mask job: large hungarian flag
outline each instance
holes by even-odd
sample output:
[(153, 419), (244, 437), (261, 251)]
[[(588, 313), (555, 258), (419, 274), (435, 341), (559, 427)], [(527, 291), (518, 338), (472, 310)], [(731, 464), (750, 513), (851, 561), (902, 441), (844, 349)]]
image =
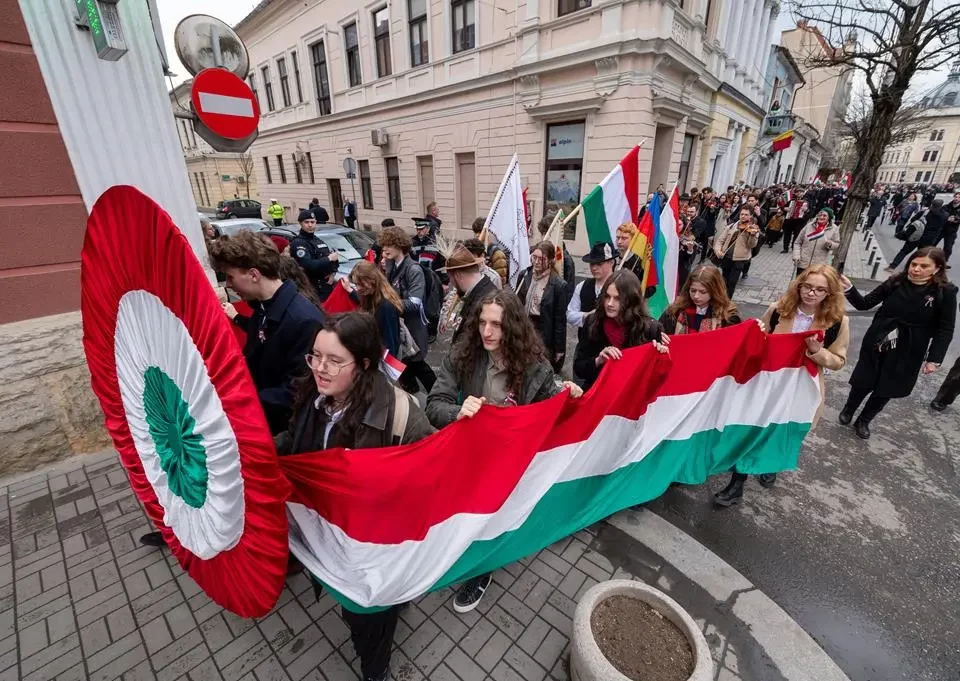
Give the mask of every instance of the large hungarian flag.
[(430, 591), (506, 565), (629, 506), (656, 498), (674, 481), (695, 485), (733, 468), (743, 473), (756, 474), (793, 469), (820, 400), (816, 369), (805, 356), (803, 335), (766, 335), (756, 323), (748, 322), (710, 333), (673, 337), (669, 354), (660, 355), (650, 345), (626, 351), (621, 361), (608, 363), (594, 387), (577, 401), (564, 394), (531, 406), (504, 408), (485, 406), (474, 418), (461, 420), (415, 445), (371, 450), (335, 450), (281, 457), (281, 467), (295, 489), (287, 508), (291, 519), (290, 547), (294, 554), (347, 608), (358, 611), (410, 601)]
[(635, 222), (639, 209), (639, 146), (637, 144), (581, 202), (590, 245), (600, 242), (615, 244), (616, 229), (622, 224)]

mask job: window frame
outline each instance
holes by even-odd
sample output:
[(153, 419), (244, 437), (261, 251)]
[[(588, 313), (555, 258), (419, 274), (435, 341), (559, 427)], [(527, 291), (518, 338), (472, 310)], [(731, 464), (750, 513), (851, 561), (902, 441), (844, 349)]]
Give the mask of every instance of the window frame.
[[(384, 157), (384, 161), (389, 209), (392, 211), (402, 211), (402, 193), (400, 185), (399, 158), (396, 156)], [(396, 167), (396, 175), (391, 175), (391, 160)]]
[[(309, 45), (311, 60), (311, 67), (313, 74), (314, 86), (317, 97), (319, 116), (330, 115), (332, 111), (332, 101), (330, 84), (328, 63), (325, 48), (325, 40), (321, 39)], [(318, 55), (323, 60), (317, 60)]]
[(556, 9), (557, 7), (557, 18), (567, 16), (592, 7), (592, 0), (557, 0)]
[[(392, 70), (392, 52), (389, 8), (386, 4), (371, 12), (373, 27), (374, 60), (378, 79), (393, 75)], [(385, 30), (380, 28), (377, 22), (377, 15), (385, 11), (387, 14)], [(381, 54), (381, 42), (384, 46)], [(382, 63), (381, 57), (382, 56), (385, 63)]]
[[(359, 44), (359, 33), (357, 20), (355, 19), (342, 26), (343, 34), (344, 56), (344, 63), (346, 70), (347, 80), (349, 87), (360, 87), (363, 83)], [(348, 34), (352, 30), (356, 43), (351, 47), (348, 41)]]
[(292, 101), (289, 84), (289, 74), (286, 65), (286, 56), (282, 55), (276, 59), (276, 64), (278, 71), (278, 76), (280, 87), (281, 99), (283, 103), (283, 108), (291, 107)]
[[(428, 25), (429, 7), (429, 0), (424, 0), (424, 13), (415, 17), (412, 14), (412, 4), (415, 0), (406, 0), (408, 43), (409, 48), (408, 53), (411, 68), (416, 68), (430, 64), (429, 45), (429, 29)], [(419, 55), (415, 52), (414, 35), (415, 29), (420, 37), (420, 44)]]
[(931, 152), (930, 150), (926, 150), (923, 155), (921, 163), (922, 162), (928, 162), (930, 159)]
[(263, 156), (262, 158), (264, 165), (266, 180), (267, 185), (273, 183), (272, 175), (269, 162), (269, 156)]
[(295, 173), (295, 184), (303, 184), (303, 179), (302, 172), (299, 165), (296, 161), (296, 154), (291, 154), (294, 169)]
[(262, 109), (262, 103), (260, 99), (259, 92), (256, 85), (256, 81), (255, 72), (252, 70), (248, 76), (248, 83), (250, 87), (259, 108)]
[(277, 154), (276, 157), (280, 174), (280, 184), (287, 184), (287, 181), (283, 156), (282, 154)]
[[(451, 50), (452, 54), (456, 54), (468, 51), (476, 48), (477, 44), (476, 36), (477, 18), (476, 0), (451, 0)], [(467, 20), (467, 5), (473, 6), (473, 23), (469, 25), (470, 29), (470, 44), (458, 44), (456, 24), (458, 13), (462, 15), (464, 26), (463, 33), (465, 34), (468, 27)]]
[(360, 180), (362, 205), (365, 210), (373, 210), (374, 206), (372, 186), (372, 179), (370, 173), (370, 167), (369, 160), (358, 160), (358, 173)]
[(302, 85), (302, 81), (299, 63), (299, 57), (298, 52), (296, 49), (290, 52), (293, 67), (295, 84), (298, 98), (298, 104), (304, 103)]
[(272, 112), (276, 110), (272, 89), (272, 83), (270, 79), (270, 67), (268, 63), (260, 68), (264, 89), (264, 93), (267, 101), (268, 111)]
[(310, 184), (316, 184), (315, 179), (314, 167), (312, 161), (312, 155), (309, 151), (305, 153), (307, 161), (310, 180)]

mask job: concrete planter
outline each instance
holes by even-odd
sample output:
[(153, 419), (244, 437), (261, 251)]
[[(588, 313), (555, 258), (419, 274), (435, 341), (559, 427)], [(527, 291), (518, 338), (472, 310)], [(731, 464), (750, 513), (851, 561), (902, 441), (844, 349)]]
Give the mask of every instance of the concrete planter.
[(706, 640), (694, 621), (679, 604), (665, 594), (641, 582), (626, 580), (613, 580), (600, 583), (588, 590), (577, 605), (573, 620), (570, 667), (572, 681), (631, 681), (628, 677), (620, 673), (603, 655), (594, 638), (591, 625), (591, 617), (594, 610), (602, 601), (614, 596), (627, 596), (641, 600), (662, 614), (684, 633), (693, 651), (695, 667), (688, 681), (713, 681), (713, 662)]

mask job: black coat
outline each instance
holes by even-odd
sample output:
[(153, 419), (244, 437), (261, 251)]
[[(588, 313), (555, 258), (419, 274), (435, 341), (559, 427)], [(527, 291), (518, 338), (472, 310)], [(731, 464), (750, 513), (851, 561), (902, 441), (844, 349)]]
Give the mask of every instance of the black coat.
[[(850, 378), (850, 384), (861, 390), (872, 390), (877, 397), (896, 398), (908, 396), (912, 391), (924, 362), (942, 363), (953, 335), (957, 311), (957, 288), (951, 284), (941, 288), (933, 284), (917, 286), (904, 279), (900, 275), (890, 278), (864, 296), (855, 288), (847, 292), (847, 299), (857, 310), (869, 310), (881, 303), (881, 305), (863, 339), (857, 364)], [(898, 332), (896, 347), (881, 353), (877, 346), (895, 328)]]
[(462, 321), (454, 332), (452, 338), (452, 343), (456, 342), (461, 332), (466, 327), (466, 322), (472, 315), (477, 313), (477, 308), (481, 300), (488, 294), (498, 290), (495, 284), (486, 276), (482, 275), (480, 279), (474, 286), (466, 297), (464, 297), (461, 309), (461, 317)]
[(934, 246), (939, 242), (942, 237), (943, 231), (948, 215), (942, 208), (938, 210), (931, 208), (926, 215), (926, 223), (922, 234), (918, 243), (917, 248), (921, 248), (929, 246)]
[(428, 350), (429, 336), (427, 322), (424, 310), (426, 295), (425, 275), (421, 266), (407, 256), (398, 264), (392, 261), (387, 263), (386, 274), (388, 281), (394, 288), (403, 303), (403, 318), (409, 332), (419, 348), (419, 353), (404, 360), (409, 361), (417, 361), (425, 359)]
[[(573, 365), (573, 372), (585, 391), (591, 387), (599, 375), (601, 368), (596, 365), (596, 359), (605, 347), (612, 345), (595, 317), (598, 313), (594, 313), (588, 323), (587, 330), (583, 338), (576, 347)], [(651, 318), (646, 320), (637, 337), (627, 339), (622, 349), (638, 346), (661, 338), (662, 329), (660, 322)]]
[(271, 431), (274, 435), (286, 429), (290, 421), (294, 396), (293, 380), (307, 372), (305, 355), (311, 351), (315, 332), (324, 319), (323, 313), (299, 293), (294, 282), (286, 281), (270, 301), (251, 303), (253, 317), (236, 316), (233, 321), (247, 333), (243, 352)]
[[(540, 315), (538, 319), (538, 330), (543, 341), (548, 359), (553, 362), (557, 354), (564, 354), (566, 350), (566, 309), (569, 296), (566, 292), (566, 284), (557, 274), (551, 273), (542, 297), (540, 307)], [(519, 297), (526, 305), (526, 298), (532, 282), (532, 268), (528, 268), (524, 274), (517, 291)]]
[(339, 261), (329, 260), (331, 249), (314, 233), (309, 233), (302, 230), (290, 241), (290, 253), (307, 275), (309, 280), (313, 283), (321, 301), (325, 301), (332, 291), (332, 283), (329, 278), (339, 269)]

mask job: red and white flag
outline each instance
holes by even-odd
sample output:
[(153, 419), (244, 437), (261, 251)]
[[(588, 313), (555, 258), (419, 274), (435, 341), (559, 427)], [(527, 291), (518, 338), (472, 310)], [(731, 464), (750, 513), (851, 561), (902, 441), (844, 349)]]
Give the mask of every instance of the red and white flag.
[(383, 373), (394, 382), (397, 382), (406, 367), (404, 363), (385, 350), (381, 362), (380, 368)]

